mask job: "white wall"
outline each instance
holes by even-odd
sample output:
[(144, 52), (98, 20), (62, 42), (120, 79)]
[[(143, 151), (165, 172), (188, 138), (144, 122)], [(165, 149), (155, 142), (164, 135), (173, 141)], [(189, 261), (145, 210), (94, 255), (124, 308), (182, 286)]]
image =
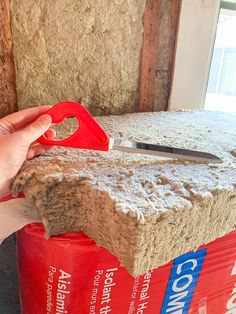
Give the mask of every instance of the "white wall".
[(169, 110), (204, 108), (204, 104), (211, 59), (219, 12), (220, 0), (183, 0), (181, 12), (175, 64), (172, 88), (169, 104)]

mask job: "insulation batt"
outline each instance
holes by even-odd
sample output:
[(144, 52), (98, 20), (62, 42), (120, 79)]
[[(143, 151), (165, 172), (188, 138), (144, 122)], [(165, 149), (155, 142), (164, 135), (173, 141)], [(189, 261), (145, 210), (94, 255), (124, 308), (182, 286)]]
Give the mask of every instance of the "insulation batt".
[(16, 65), (16, 83), (19, 108), (21, 109), (44, 103), (53, 104), (66, 99), (73, 101), (79, 101), (88, 107), (90, 112), (94, 112), (98, 115), (106, 113), (117, 114), (134, 111), (139, 78), (140, 58), (143, 39), (143, 17), (146, 0), (115, 0), (111, 1), (97, 0), (60, 0), (54, 1), (16, 0), (10, 0), (11, 10), (11, 24), (14, 46), (13, 44), (14, 61)]
[[(57, 147), (45, 154), (25, 163), (15, 180), (12, 193), (23, 191), (27, 197), (34, 201), (45, 226), (47, 237), (70, 231), (82, 231), (96, 241), (98, 245), (106, 248), (115, 255), (131, 274), (135, 276), (142, 274), (167, 262), (179, 255), (198, 248), (202, 244), (207, 243), (236, 229), (236, 114), (218, 112), (196, 111), (145, 113), (128, 114), (121, 116), (109, 116), (96, 118), (111, 137), (140, 141), (210, 152), (223, 159), (223, 164), (211, 164), (183, 161), (137, 154), (123, 153), (115, 151), (103, 152)], [(73, 127), (74, 120), (72, 118), (68, 124), (57, 128), (61, 136), (68, 134)]]

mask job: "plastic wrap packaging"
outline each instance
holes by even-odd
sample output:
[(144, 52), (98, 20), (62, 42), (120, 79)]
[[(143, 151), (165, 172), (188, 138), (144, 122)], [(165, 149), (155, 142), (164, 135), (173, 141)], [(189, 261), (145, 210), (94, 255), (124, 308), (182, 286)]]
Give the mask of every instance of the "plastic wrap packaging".
[(93, 241), (82, 233), (70, 233), (53, 237), (49, 240), (45, 239), (43, 226), (39, 224), (31, 224), (17, 233), (18, 259), (18, 265), (22, 314), (29, 314), (127, 314), (184, 314), (188, 313), (205, 314), (236, 314), (236, 232), (233, 232), (206, 245), (201, 247), (196, 251), (185, 254), (176, 258), (167, 264), (154, 270), (148, 272), (144, 275), (134, 278), (120, 265), (118, 260), (105, 249), (97, 247)]

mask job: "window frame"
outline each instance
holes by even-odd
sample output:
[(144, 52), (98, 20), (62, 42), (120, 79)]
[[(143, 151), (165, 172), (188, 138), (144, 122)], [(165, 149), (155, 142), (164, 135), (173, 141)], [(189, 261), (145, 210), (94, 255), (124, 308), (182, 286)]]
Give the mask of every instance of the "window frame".
[(183, 0), (181, 10), (175, 62), (173, 77), (168, 109), (170, 110), (191, 109), (204, 109), (205, 98), (214, 44), (220, 7), (220, 0), (204, 0), (200, 1), (190, 0)]

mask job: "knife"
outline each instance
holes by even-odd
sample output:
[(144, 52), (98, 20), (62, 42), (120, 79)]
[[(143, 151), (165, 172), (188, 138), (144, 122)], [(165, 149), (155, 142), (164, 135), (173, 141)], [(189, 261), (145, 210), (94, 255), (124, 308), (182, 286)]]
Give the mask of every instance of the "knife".
[(70, 102), (62, 102), (55, 105), (47, 112), (52, 118), (52, 123), (60, 123), (67, 117), (73, 117), (77, 118), (79, 125), (78, 129), (68, 138), (61, 140), (51, 140), (46, 137), (46, 134), (42, 135), (38, 140), (38, 142), (44, 145), (50, 145), (63, 146), (103, 151), (116, 150), (124, 152), (138, 153), (185, 160), (192, 160), (201, 162), (222, 163), (221, 159), (214, 155), (206, 152), (191, 150), (148, 143), (125, 141), (127, 140), (111, 139), (86, 109), (80, 103)]

